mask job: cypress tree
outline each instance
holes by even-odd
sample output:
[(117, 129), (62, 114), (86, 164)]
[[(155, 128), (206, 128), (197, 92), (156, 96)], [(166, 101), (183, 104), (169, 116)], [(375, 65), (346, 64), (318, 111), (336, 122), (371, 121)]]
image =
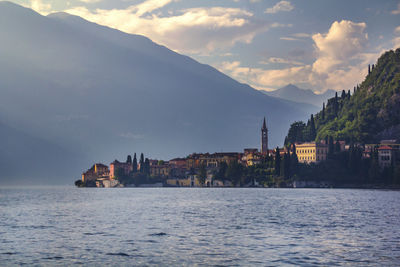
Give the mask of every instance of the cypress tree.
[(310, 141), (314, 141), (316, 137), (316, 131), (314, 118), (312, 113), (311, 115), (310, 122)]
[(128, 154), (126, 163), (128, 164), (132, 164), (132, 159), (130, 154), (129, 156)]
[(294, 149), (294, 153), (291, 155), (290, 160), (290, 170), (291, 176), (295, 175), (297, 173), (298, 167), (298, 158), (296, 153)]
[(345, 99), (346, 98), (346, 94), (345, 90), (342, 90), (341, 99)]
[(290, 156), (289, 152), (288, 152), (284, 154), (283, 164), (282, 175), (285, 179), (288, 179), (290, 176)]
[(371, 155), (371, 161), (369, 170), (368, 174), (369, 180), (369, 182), (373, 182), (379, 179), (380, 175), (380, 170), (378, 158), (378, 151), (375, 149), (374, 149)]
[(336, 141), (335, 146), (335, 153), (337, 153), (341, 152), (341, 147), (339, 141)]
[(277, 147), (275, 151), (275, 173), (278, 177), (280, 174), (280, 170), (281, 160), (279, 147)]
[(296, 154), (296, 148), (295, 144), (292, 144), (292, 153), (295, 154)]
[(370, 74), (371, 70), (370, 63), (368, 66), (368, 76)]
[(325, 103), (323, 102), (322, 116), (322, 120), (325, 120)]
[(133, 166), (133, 173), (136, 173), (137, 171), (137, 160), (136, 153), (134, 153), (134, 156), (132, 164)]
[(355, 174), (357, 167), (356, 155), (356, 151), (354, 146), (355, 145), (351, 144), (349, 150), (348, 168), (351, 172), (353, 174)]
[(351, 96), (351, 94), (350, 90), (348, 90), (347, 99), (349, 100)]
[(338, 96), (337, 91), (335, 94), (334, 107), (335, 116), (337, 116), (338, 112)]
[(139, 163), (140, 165), (140, 172), (143, 173), (145, 169), (144, 162), (144, 156), (142, 152), (141, 154)]
[(145, 166), (144, 171), (144, 173), (148, 175), (150, 175), (150, 162), (148, 158), (146, 158), (144, 162), (144, 168)]
[(329, 136), (328, 149), (328, 156), (331, 157), (333, 155), (334, 151), (334, 146), (333, 137), (331, 136)]
[(356, 91), (356, 86), (354, 86), (353, 91), (353, 95)]

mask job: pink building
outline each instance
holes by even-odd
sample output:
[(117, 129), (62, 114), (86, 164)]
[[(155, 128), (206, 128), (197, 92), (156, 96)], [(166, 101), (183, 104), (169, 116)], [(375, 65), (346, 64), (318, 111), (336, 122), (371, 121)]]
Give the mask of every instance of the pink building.
[(128, 163), (119, 162), (117, 159), (110, 164), (110, 177), (113, 178), (114, 178), (117, 170), (119, 169), (123, 169), (125, 175), (129, 175), (130, 172), (132, 172), (133, 168), (132, 164)]

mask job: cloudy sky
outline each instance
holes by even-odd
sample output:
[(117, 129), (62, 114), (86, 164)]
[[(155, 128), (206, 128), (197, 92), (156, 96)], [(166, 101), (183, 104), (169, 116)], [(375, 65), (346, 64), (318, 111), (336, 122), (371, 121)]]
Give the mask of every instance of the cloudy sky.
[(386, 50), (400, 47), (400, 0), (391, 1), (361, 0), (294, 0), (288, 1), (268, 0), (105, 0), (13, 0), (13, 2), (29, 7), (44, 15), (54, 12), (64, 11), (84, 18), (91, 21), (130, 33), (145, 35), (157, 43), (164, 45), (177, 52), (188, 55), (203, 63), (209, 64), (238, 80), (249, 84), (255, 88), (270, 90), (278, 88), (290, 83), (317, 91), (350, 89), (356, 84), (362, 81), (367, 71), (367, 65), (374, 63), (380, 54)]

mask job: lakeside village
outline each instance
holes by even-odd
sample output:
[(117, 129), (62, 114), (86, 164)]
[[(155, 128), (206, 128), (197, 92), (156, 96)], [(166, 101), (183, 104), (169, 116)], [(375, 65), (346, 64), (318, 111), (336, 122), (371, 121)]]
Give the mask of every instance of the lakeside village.
[[(243, 153), (236, 152), (230, 153), (195, 153), (183, 158), (177, 158), (167, 161), (148, 159), (141, 153), (139, 162), (135, 154), (133, 158), (129, 155), (126, 162), (114, 161), (108, 166), (101, 163), (96, 163), (88, 170), (82, 174), (82, 179), (75, 182), (78, 187), (229, 187), (321, 187), (366, 187), (359, 185), (372, 184), (388, 185), (393, 183), (382, 177), (393, 177), (393, 173), (388, 174), (399, 158), (399, 146), (395, 140), (383, 140), (378, 144), (363, 145), (359, 144), (347, 144), (341, 140), (334, 141), (330, 138), (317, 142), (296, 143), (282, 148), (268, 149), (268, 130), (265, 117), (261, 129), (261, 150), (254, 148), (244, 149)], [(357, 169), (362, 172), (366, 172), (364, 176), (358, 175)], [(342, 165), (348, 166), (348, 170), (342, 170)], [(329, 178), (329, 173), (335, 178)]]

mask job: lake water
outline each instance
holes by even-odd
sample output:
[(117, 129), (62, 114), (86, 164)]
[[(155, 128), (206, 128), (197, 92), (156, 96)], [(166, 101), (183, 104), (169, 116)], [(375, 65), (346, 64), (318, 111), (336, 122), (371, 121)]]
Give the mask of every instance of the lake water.
[(166, 266), (199, 265), (220, 265), (224, 266), (247, 265), (278, 266), (349, 265), (400, 266), (400, 191), (309, 189), (225, 189), (163, 188), (81, 189), (70, 187), (42, 188), (0, 188), (0, 265), (69, 265), (73, 264), (94, 265), (162, 265)]

